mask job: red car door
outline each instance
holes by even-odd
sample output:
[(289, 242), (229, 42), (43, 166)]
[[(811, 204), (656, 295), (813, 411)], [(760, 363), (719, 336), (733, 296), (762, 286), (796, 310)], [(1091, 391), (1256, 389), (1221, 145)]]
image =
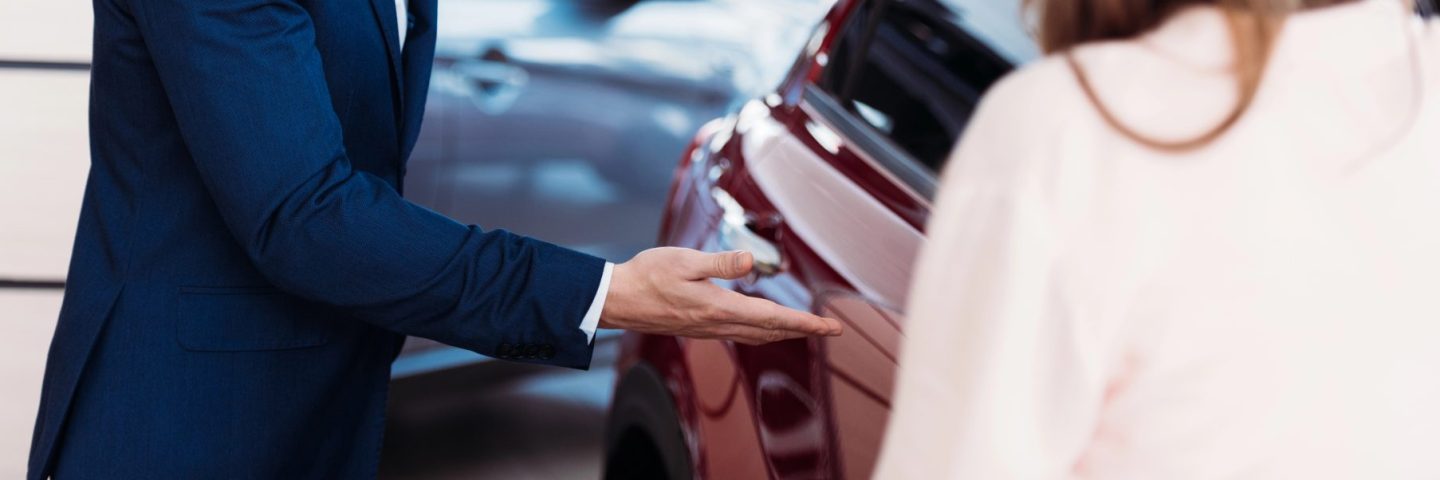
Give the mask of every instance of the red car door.
[(841, 338), (797, 340), (756, 347), (709, 341), (682, 341), (693, 390), (698, 417), (691, 433), (696, 472), (704, 478), (869, 478), (876, 462), (888, 415), (912, 267), (921, 245), (937, 174), (985, 89), (1012, 68), (1012, 59), (1002, 57), (961, 23), (953, 0), (842, 1), (821, 26), (787, 82), (775, 94), (750, 102), (723, 124), (710, 124), (679, 175), (661, 237), (663, 243), (712, 250), (748, 250), (755, 254), (758, 274), (727, 284), (734, 290), (841, 320), (848, 328)]
[[(859, 182), (842, 168), (870, 169), (861, 154), (807, 102), (771, 107), (756, 103), (740, 116), (735, 147), (714, 169), (715, 184), (709, 194), (721, 213), (712, 239), (717, 250), (744, 249), (755, 252), (764, 274), (735, 283), (735, 290), (836, 318), (847, 324), (847, 334), (837, 339), (800, 341), (757, 347), (735, 346), (735, 355), (754, 395), (754, 406), (760, 443), (773, 473), (778, 478), (825, 478), (839, 470), (859, 479), (868, 473), (884, 427), (900, 334), (899, 306), (904, 304), (912, 263), (922, 242), (920, 230), (866, 190), (864, 181), (888, 181), (881, 176), (868, 176)], [(920, 206), (921, 197), (913, 196), (911, 207)]]

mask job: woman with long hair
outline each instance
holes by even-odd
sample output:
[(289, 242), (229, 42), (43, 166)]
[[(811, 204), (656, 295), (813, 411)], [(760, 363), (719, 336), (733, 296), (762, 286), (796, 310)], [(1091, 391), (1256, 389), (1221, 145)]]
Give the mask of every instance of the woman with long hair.
[(988, 93), (944, 173), (912, 294), (894, 412), (879, 468), (879, 478), (1311, 479), (1440, 479), (1440, 71), (1440, 39), (1402, 0), (1032, 0), (1028, 8), (1040, 43), (1050, 56), (1005, 78)]

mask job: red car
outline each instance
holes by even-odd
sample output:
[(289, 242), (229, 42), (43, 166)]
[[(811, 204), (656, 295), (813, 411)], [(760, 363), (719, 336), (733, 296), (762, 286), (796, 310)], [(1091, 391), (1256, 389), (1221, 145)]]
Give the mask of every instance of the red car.
[(680, 162), (661, 227), (660, 243), (712, 251), (743, 249), (755, 253), (758, 274), (725, 285), (737, 291), (842, 320), (848, 329), (840, 338), (795, 340), (755, 347), (725, 342), (627, 334), (623, 339), (616, 391), (607, 432), (607, 478), (843, 478), (868, 479), (875, 465), (888, 416), (912, 263), (921, 247), (937, 175), (985, 90), (1017, 64), (1038, 55), (1021, 25), (1016, 3), (985, 0), (840, 0), (819, 26), (788, 77), (775, 92), (746, 104), (735, 115), (705, 124)]

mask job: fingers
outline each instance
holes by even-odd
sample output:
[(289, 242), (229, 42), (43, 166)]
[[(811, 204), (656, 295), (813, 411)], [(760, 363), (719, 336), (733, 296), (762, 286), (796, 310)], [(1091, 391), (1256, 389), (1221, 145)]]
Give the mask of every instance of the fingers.
[(753, 257), (749, 252), (737, 251), (710, 253), (695, 252), (690, 263), (694, 273), (694, 279), (720, 278), (727, 279), (738, 279), (750, 273), (753, 267)]
[(726, 316), (726, 322), (773, 331), (793, 332), (805, 335), (826, 336), (840, 335), (843, 331), (842, 325), (838, 321), (783, 307), (770, 301), (751, 297), (728, 291), (729, 295), (722, 295), (721, 307)]
[[(611, 294), (601, 318), (603, 325), (655, 334), (728, 339), (752, 345), (803, 337), (840, 335), (843, 329), (838, 321), (783, 307), (768, 300), (750, 297), (718, 286), (708, 280), (712, 278), (737, 279), (750, 273), (755, 262), (750, 252), (705, 253), (688, 249), (663, 247), (646, 251), (617, 268), (612, 277)], [(624, 302), (621, 294), (628, 292), (624, 284), (631, 276), (631, 267), (645, 274), (637, 274), (649, 288), (638, 290), (642, 302)], [(637, 303), (643, 307), (632, 314), (623, 306)]]
[(748, 345), (759, 345), (781, 341), (808, 337), (809, 335), (803, 333), (779, 330), (771, 330), (736, 324), (730, 324), (719, 327), (713, 335), (713, 338), (728, 340)]

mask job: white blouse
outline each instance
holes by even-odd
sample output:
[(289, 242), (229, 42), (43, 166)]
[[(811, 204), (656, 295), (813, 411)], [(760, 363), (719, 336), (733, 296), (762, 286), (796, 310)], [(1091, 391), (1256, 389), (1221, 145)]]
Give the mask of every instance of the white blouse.
[(408, 16), (408, 0), (395, 0), (395, 7), (397, 19), (397, 25), (399, 45), (404, 48), (408, 30)]
[[(912, 293), (896, 403), (877, 477), (887, 479), (1407, 479), (1440, 479), (1440, 58), (1440, 37), (1394, 0), (1368, 0), (1299, 14), (1286, 23), (1254, 105), (1236, 127), (1215, 143), (1184, 154), (1156, 153), (1122, 136), (1102, 121), (1062, 60), (1046, 59), (1006, 78), (988, 94), (945, 172)], [(1105, 103), (1129, 126), (1158, 138), (1187, 139), (1217, 123), (1235, 103), (1228, 33), (1218, 10), (1197, 6), (1138, 39), (1083, 47), (1078, 53)]]

